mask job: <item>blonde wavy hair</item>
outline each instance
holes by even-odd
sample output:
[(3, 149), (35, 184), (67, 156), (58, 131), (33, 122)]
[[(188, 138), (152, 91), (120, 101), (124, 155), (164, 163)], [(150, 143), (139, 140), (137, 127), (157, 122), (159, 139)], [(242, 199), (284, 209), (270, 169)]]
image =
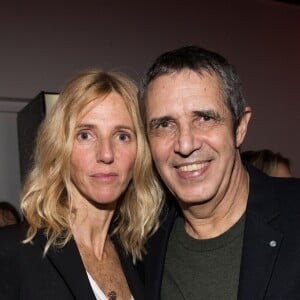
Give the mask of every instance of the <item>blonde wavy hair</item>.
[(157, 228), (159, 215), (163, 205), (163, 193), (153, 167), (150, 151), (146, 140), (137, 102), (137, 89), (135, 83), (126, 76), (117, 72), (105, 72), (98, 70), (87, 70), (77, 75), (66, 85), (53, 108), (40, 125), (36, 141), (34, 164), (32, 169), (26, 179), (22, 189), (21, 209), (29, 225), (27, 236), (24, 243), (32, 242), (38, 230), (42, 230), (47, 238), (47, 243), (43, 253), (46, 253), (51, 246), (63, 248), (72, 237), (71, 224), (71, 187), (70, 160), (75, 134), (76, 122), (79, 114), (85, 106), (100, 96), (105, 96), (112, 92), (117, 92), (123, 99), (132, 118), (137, 138), (137, 154), (134, 166), (133, 177), (126, 191), (118, 203), (112, 222), (112, 235), (116, 236), (128, 255), (131, 254), (134, 262), (142, 257), (145, 250), (144, 246), (147, 239)]

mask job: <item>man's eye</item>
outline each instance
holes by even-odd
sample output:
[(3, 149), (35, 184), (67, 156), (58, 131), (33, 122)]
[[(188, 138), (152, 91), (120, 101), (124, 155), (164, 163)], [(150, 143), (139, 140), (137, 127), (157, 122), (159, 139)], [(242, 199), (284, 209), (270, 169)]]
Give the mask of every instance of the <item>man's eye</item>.
[(176, 126), (176, 124), (174, 120), (167, 118), (159, 118), (161, 119), (156, 119), (150, 122), (149, 127), (149, 133), (152, 134), (160, 134), (166, 131), (168, 131), (173, 130)]
[(200, 118), (204, 121), (210, 121), (212, 118), (213, 117), (206, 115), (204, 115)]
[(157, 125), (159, 126), (157, 127), (161, 127), (165, 128), (169, 126), (169, 121), (163, 121)]

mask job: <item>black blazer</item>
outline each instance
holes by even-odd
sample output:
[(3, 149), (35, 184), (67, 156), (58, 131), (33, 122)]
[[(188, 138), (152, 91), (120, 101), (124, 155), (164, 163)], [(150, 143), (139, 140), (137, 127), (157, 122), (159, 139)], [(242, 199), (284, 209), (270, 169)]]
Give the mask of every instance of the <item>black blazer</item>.
[[(47, 240), (40, 231), (35, 238), (32, 244), (22, 244), (26, 231), (26, 225), (22, 224), (1, 228), (0, 233), (0, 299), (3, 300), (72, 300), (96, 300), (91, 287), (85, 269), (75, 242), (72, 239), (63, 249), (50, 248), (45, 257), (43, 257), (43, 250)], [(121, 262), (126, 277), (132, 294), (135, 300), (144, 300), (143, 285), (136, 272), (129, 257), (125, 256), (121, 249), (115, 243)]]
[[(238, 300), (259, 300), (263, 299), (282, 300), (293, 300), (300, 299), (300, 179), (290, 178), (272, 178), (247, 164), (247, 169), (250, 176), (250, 192), (247, 205), (244, 237), (238, 295)], [(175, 206), (171, 205), (167, 210), (165, 219), (160, 228), (148, 242), (148, 253), (143, 262), (137, 266), (141, 277), (145, 281), (146, 299), (151, 300), (156, 300), (160, 299), (163, 269), (168, 240), (175, 218), (179, 212)]]

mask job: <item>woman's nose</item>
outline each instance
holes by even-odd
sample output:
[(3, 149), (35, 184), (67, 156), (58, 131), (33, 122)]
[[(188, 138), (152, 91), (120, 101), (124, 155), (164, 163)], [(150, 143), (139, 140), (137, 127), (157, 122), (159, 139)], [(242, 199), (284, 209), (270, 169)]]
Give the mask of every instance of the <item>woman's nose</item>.
[(97, 162), (101, 162), (107, 164), (112, 163), (114, 160), (114, 154), (112, 142), (108, 140), (106, 141), (103, 140), (97, 143), (96, 156)]

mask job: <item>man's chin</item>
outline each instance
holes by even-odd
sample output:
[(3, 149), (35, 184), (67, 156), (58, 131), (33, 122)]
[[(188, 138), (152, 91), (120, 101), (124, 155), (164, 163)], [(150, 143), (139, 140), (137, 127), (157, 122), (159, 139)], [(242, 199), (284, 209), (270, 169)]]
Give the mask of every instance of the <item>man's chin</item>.
[(203, 205), (207, 203), (211, 200), (211, 197), (207, 196), (205, 196), (199, 197), (199, 193), (197, 194), (181, 193), (177, 193), (179, 194), (175, 194), (176, 197), (182, 205), (188, 207), (188, 206)]

